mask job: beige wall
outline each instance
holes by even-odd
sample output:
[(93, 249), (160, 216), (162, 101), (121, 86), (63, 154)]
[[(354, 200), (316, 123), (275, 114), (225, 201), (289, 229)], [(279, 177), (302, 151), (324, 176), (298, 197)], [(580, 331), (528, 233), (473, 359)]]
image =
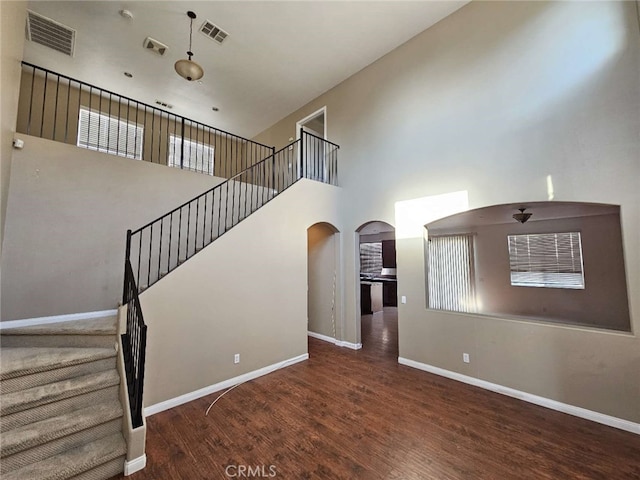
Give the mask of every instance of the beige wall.
[[(318, 222), (327, 222), (337, 226), (337, 188), (303, 179), (272, 201), (141, 295), (142, 308), (148, 328), (148, 340), (145, 382), (145, 405), (150, 406), (251, 371), (307, 353), (307, 228)], [(233, 364), (233, 355), (240, 353), (240, 364)], [(306, 208), (291, 208), (302, 204)]]
[(308, 330), (312, 332), (335, 338), (337, 333), (335, 302), (335, 293), (340, 272), (336, 261), (339, 236), (332, 226), (325, 224), (317, 224), (308, 229)]
[(20, 62), (22, 57), (24, 42), (24, 29), (26, 14), (26, 2), (10, 1), (1, 1), (0, 5), (1, 31), (0, 46), (1, 55), (0, 74), (0, 89), (2, 93), (0, 97), (1, 112), (0, 145), (1, 182), (0, 187), (0, 252), (3, 241), (11, 165), (13, 135), (15, 131), (20, 78)]
[[(359, 341), (355, 235), (347, 234), (368, 220), (379, 219), (398, 226), (400, 221), (411, 228), (397, 229), (398, 293), (407, 297), (407, 304), (399, 306), (399, 348), (403, 357), (633, 421), (640, 421), (640, 340), (631, 335), (467, 315), (426, 311), (422, 225), (461, 209), (432, 197), (462, 191), (468, 200), (467, 209), (514, 202), (558, 200), (620, 204), (632, 330), (640, 332), (640, 198), (636, 184), (640, 174), (640, 82), (640, 36), (635, 2), (472, 2), (259, 135), (256, 140), (281, 146), (295, 133), (295, 122), (326, 104), (328, 138), (340, 145), (340, 170), (345, 286), (345, 340)], [(397, 202), (430, 196), (437, 203), (418, 212), (400, 211), (397, 219), (393, 208)], [(462, 363), (462, 352), (471, 353), (471, 364)]]
[(25, 142), (24, 150), (14, 150), (2, 263), (2, 320), (9, 320), (116, 308), (121, 299), (126, 229), (138, 228), (219, 183), (222, 179), (163, 166), (90, 151), (62, 143), (18, 134)]

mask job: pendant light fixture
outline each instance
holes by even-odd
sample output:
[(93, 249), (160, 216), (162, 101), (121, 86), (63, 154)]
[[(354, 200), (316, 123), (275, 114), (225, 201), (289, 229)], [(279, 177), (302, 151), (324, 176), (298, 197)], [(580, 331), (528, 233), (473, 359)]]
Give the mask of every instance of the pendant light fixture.
[(520, 213), (513, 214), (513, 218), (517, 221), (523, 224), (529, 220), (529, 218), (533, 215), (530, 213), (525, 213), (526, 208), (521, 208), (519, 209)]
[(196, 17), (196, 14), (192, 11), (188, 11), (187, 14), (190, 19), (190, 26), (189, 49), (187, 52), (188, 59), (182, 59), (177, 61), (174, 66), (177, 73), (182, 77), (189, 81), (200, 80), (204, 74), (203, 68), (197, 63), (191, 60), (193, 55), (192, 49), (192, 43), (193, 21)]

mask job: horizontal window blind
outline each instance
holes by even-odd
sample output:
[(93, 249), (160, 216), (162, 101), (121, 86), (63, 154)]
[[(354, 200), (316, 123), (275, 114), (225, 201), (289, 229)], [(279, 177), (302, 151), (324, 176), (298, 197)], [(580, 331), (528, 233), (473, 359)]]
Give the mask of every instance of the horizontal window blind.
[[(182, 165), (183, 169), (214, 175), (214, 147), (210, 145), (187, 139), (184, 139), (184, 159)], [(182, 145), (183, 139), (176, 135), (170, 135), (170, 139), (168, 165), (174, 167), (181, 168)]]
[(578, 289), (585, 289), (581, 241), (581, 236), (579, 232), (562, 233), (509, 235), (508, 240), (511, 276), (511, 285), (519, 286)]
[(382, 248), (382, 242), (369, 242), (360, 244), (360, 273), (375, 274), (380, 275), (383, 267)]
[(453, 235), (451, 236), (430, 237), (428, 243), (428, 308), (462, 312), (476, 312), (473, 249), (473, 235)]
[(77, 146), (101, 152), (134, 159), (142, 160), (142, 151), (144, 128), (140, 125), (84, 108), (80, 108)]

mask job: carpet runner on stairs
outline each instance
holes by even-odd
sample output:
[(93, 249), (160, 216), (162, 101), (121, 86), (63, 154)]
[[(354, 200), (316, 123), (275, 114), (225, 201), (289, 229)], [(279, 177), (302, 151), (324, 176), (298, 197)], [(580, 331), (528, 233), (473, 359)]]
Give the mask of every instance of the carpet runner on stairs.
[(0, 382), (0, 473), (3, 480), (25, 479), (34, 480), (105, 480), (123, 472), (126, 452), (126, 445), (121, 433), (123, 412), (119, 397), (120, 378), (116, 366), (116, 317), (102, 318), (2, 330), (0, 335), (1, 353)]

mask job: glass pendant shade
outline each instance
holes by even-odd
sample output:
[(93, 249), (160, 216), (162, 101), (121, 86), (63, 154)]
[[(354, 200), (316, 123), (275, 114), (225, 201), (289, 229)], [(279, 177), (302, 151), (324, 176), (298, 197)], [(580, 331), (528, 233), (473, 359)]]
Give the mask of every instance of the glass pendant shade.
[(200, 80), (204, 74), (203, 68), (197, 63), (191, 60), (193, 55), (192, 48), (193, 21), (196, 17), (196, 14), (192, 11), (188, 11), (187, 15), (190, 19), (189, 49), (187, 52), (188, 59), (182, 59), (177, 61), (174, 66), (177, 73), (182, 77), (189, 81)]
[(199, 64), (195, 62), (190, 59), (180, 59), (175, 64), (175, 69), (178, 74), (182, 77), (189, 81), (193, 81), (198, 80), (202, 78), (204, 74), (203, 68)]

